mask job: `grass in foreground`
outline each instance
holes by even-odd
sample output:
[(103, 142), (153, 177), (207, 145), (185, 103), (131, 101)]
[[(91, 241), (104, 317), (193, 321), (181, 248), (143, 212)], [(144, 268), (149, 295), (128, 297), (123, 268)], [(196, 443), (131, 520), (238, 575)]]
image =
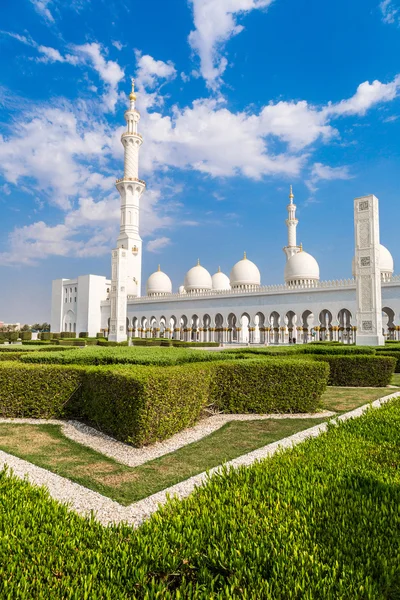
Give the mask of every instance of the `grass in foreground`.
[(400, 400), (330, 429), (326, 434), (248, 468), (241, 468), (215, 478), (183, 501), (171, 501), (137, 531), (127, 526), (104, 528), (95, 522), (81, 518), (49, 498), (45, 490), (32, 487), (26, 482), (0, 472), (0, 597), (14, 599), (81, 599), (100, 600), (157, 599), (218, 599), (313, 600), (398, 600), (400, 584), (400, 491), (398, 466), (400, 462)]
[(96, 491), (117, 501), (122, 504), (127, 505), (193, 476), (253, 450), (313, 426), (324, 419), (293, 419), (291, 420), (262, 420), (229, 423), (205, 438), (164, 456), (134, 468), (125, 466), (93, 450), (66, 438), (58, 425), (0, 424), (0, 449)]

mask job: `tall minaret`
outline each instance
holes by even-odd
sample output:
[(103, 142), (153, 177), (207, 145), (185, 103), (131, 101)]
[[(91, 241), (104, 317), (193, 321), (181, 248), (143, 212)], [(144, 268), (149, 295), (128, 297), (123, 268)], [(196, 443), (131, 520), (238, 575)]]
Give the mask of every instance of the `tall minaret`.
[(141, 288), (142, 241), (139, 232), (139, 205), (141, 196), (145, 188), (145, 182), (138, 178), (139, 149), (142, 144), (142, 137), (137, 130), (140, 115), (135, 106), (136, 96), (134, 89), (134, 82), (132, 78), (132, 90), (129, 96), (130, 104), (124, 116), (127, 124), (127, 130), (122, 134), (121, 139), (124, 149), (124, 175), (122, 179), (117, 180), (116, 185), (121, 197), (120, 233), (117, 239), (117, 246), (112, 252), (112, 266), (110, 299), (111, 311), (109, 339), (115, 341), (122, 341), (126, 339), (127, 295), (140, 296)]
[(296, 235), (296, 230), (298, 222), (296, 218), (296, 206), (293, 201), (294, 196), (291, 184), (290, 189), (289, 197), (290, 203), (287, 205), (288, 217), (286, 220), (286, 225), (288, 229), (288, 245), (283, 248), (283, 252), (284, 251), (288, 260), (295, 254), (301, 250), (301, 246), (297, 246)]

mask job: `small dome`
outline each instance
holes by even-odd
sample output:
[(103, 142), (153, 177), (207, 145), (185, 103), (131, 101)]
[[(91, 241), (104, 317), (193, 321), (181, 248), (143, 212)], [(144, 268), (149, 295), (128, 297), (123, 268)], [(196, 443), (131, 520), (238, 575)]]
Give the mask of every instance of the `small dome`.
[(230, 281), (228, 277), (228, 276), (221, 272), (220, 267), (218, 271), (212, 277), (212, 289), (215, 290), (221, 290), (219, 291), (227, 290), (231, 289)]
[(185, 276), (184, 285), (186, 292), (199, 292), (213, 289), (212, 288), (212, 279), (210, 274), (205, 268), (201, 266), (198, 260), (198, 264), (187, 272)]
[(284, 274), (285, 283), (295, 283), (299, 282), (301, 283), (319, 280), (320, 273), (318, 264), (314, 257), (308, 253), (303, 251), (300, 251), (292, 256), (285, 265)]
[[(381, 277), (383, 281), (389, 281), (394, 271), (394, 263), (393, 258), (389, 250), (384, 246), (380, 243), (380, 263)], [(352, 274), (355, 278), (355, 259), (353, 256), (352, 263)]]
[(180, 285), (182, 286), (179, 286), (178, 293), (181, 294), (186, 294), (186, 291), (184, 285)]
[(150, 275), (147, 281), (146, 286), (147, 296), (155, 296), (168, 294), (172, 293), (172, 284), (170, 279), (165, 273), (161, 271), (159, 266), (157, 271)]
[(260, 272), (256, 265), (251, 261), (247, 259), (246, 253), (244, 253), (244, 258), (235, 264), (230, 273), (230, 284), (233, 289), (238, 288), (249, 289), (260, 286)]

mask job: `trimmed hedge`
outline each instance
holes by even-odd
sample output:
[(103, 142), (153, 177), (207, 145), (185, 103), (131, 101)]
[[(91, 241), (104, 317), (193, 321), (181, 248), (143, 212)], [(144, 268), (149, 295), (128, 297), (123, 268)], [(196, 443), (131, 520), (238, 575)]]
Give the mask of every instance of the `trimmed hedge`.
[(321, 397), (326, 388), (329, 374), (329, 366), (323, 363), (306, 360), (270, 359), (272, 360), (250, 360), (222, 363), (215, 365), (215, 376), (212, 383), (211, 399), (219, 410), (230, 413), (290, 413), (315, 412), (319, 405)]
[(80, 388), (83, 370), (78, 367), (70, 367), (42, 365), (26, 365), (16, 362), (1, 362), (0, 367), (0, 416), (11, 418), (23, 417), (44, 418), (60, 417), (65, 414), (66, 406), (73, 398)]
[(29, 356), (23, 357), (24, 361), (32, 363), (65, 364), (98, 365), (122, 364), (143, 365), (150, 365), (169, 366), (186, 363), (231, 360), (235, 357), (228, 353), (223, 355), (213, 352), (198, 352), (185, 349), (172, 348), (168, 349), (164, 348), (121, 347), (115, 348), (97, 348), (89, 347), (82, 350), (75, 349), (75, 352), (70, 351), (64, 354), (59, 352), (55, 353), (50, 352), (36, 353), (29, 353)]
[(330, 370), (328, 384), (332, 386), (367, 387), (385, 387), (390, 384), (391, 380), (396, 364), (396, 359), (392, 357), (376, 356), (360, 356), (325, 356), (311, 357), (315, 360), (320, 361), (326, 361), (329, 365)]
[(83, 390), (82, 415), (94, 423), (102, 430), (125, 442), (140, 446), (163, 440), (187, 427), (192, 426), (199, 418), (209, 399), (210, 382), (214, 371), (213, 364), (201, 363), (182, 366), (158, 368), (154, 367), (114, 367), (86, 368)]
[(26, 341), (30, 341), (32, 338), (32, 332), (30, 331), (22, 331), (20, 332), (19, 333), (19, 337), (23, 342)]
[(384, 349), (381, 351), (377, 352), (378, 357), (379, 356), (390, 356), (396, 359), (395, 372), (396, 373), (400, 373), (400, 350), (394, 349), (392, 351), (391, 347), (390, 349)]
[(308, 354), (329, 355), (371, 355), (375, 354), (375, 349), (370, 347), (362, 346), (358, 346), (314, 344), (307, 344), (276, 347), (271, 346), (269, 347), (254, 348), (250, 347), (223, 350), (222, 352), (233, 352), (243, 354), (263, 354), (271, 356), (287, 356)]

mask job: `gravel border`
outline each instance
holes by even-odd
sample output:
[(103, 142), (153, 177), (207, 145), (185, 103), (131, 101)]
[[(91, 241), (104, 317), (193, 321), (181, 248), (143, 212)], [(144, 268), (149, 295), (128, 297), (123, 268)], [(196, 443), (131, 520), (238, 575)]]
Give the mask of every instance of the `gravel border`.
[[(129, 506), (125, 507), (110, 499), (39, 467), (4, 452), (0, 451), (0, 467), (7, 465), (11, 468), (16, 476), (27, 479), (31, 484), (47, 487), (52, 498), (68, 504), (71, 509), (84, 516), (88, 516), (92, 512), (97, 520), (104, 525), (108, 525), (123, 522), (136, 527), (153, 514), (158, 508), (160, 504), (166, 503), (169, 497), (175, 496), (181, 499), (190, 495), (196, 487), (204, 484), (210, 476), (221, 471), (222, 465), (213, 469), (190, 478)], [(241, 466), (247, 466), (274, 454), (278, 449), (292, 447), (311, 437), (316, 437), (327, 429), (327, 423), (323, 423), (263, 447), (225, 463), (225, 466), (235, 468)], [(376, 408), (399, 396), (400, 392), (396, 392), (337, 417), (331, 421), (342, 421), (362, 415), (370, 406)]]
[(189, 444), (197, 441), (207, 436), (220, 428), (228, 422), (237, 421), (246, 421), (276, 419), (298, 419), (325, 418), (337, 414), (330, 411), (315, 413), (287, 414), (241, 414), (235, 415), (222, 414), (214, 415), (202, 420), (194, 426), (186, 429), (163, 441), (141, 448), (136, 448), (115, 439), (93, 428), (74, 420), (65, 421), (54, 419), (8, 418), (0, 418), (0, 423), (36, 424), (53, 424), (60, 425), (62, 433), (68, 438), (103, 454), (119, 463), (132, 467), (136, 467), (154, 459), (175, 451)]

